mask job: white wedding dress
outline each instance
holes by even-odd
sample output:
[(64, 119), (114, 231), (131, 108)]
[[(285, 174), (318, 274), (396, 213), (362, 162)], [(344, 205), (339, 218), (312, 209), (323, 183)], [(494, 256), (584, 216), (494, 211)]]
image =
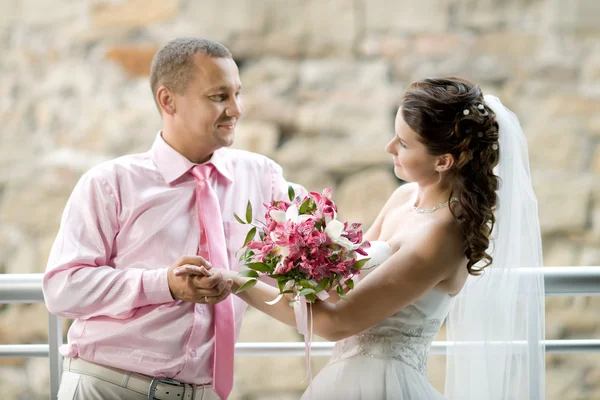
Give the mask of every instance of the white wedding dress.
[[(314, 379), (311, 385), (302, 396), (302, 400), (376, 400), (383, 399), (406, 400), (443, 400), (444, 396), (433, 387), (427, 378), (427, 361), (430, 345), (437, 334), (452, 305), (452, 297), (433, 288), (415, 301), (392, 316), (356, 335), (335, 343), (331, 360)], [(391, 249), (387, 243), (375, 240), (368, 253), (374, 268), (391, 256)]]

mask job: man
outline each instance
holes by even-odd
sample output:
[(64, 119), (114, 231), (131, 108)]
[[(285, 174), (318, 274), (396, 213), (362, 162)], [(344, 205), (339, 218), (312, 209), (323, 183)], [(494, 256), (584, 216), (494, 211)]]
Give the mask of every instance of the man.
[[(52, 249), (43, 283), (47, 307), (52, 313), (75, 320), (68, 333), (68, 343), (59, 349), (66, 359), (58, 399), (226, 399), (230, 392), (233, 380), (233, 348), (246, 304), (230, 296), (231, 284), (218, 272), (219, 268), (240, 268), (234, 253), (241, 247), (248, 228), (233, 219), (234, 212), (244, 215), (248, 199), (255, 207), (255, 218), (263, 216), (262, 203), (287, 198), (287, 185), (278, 165), (265, 157), (243, 151), (223, 149), (232, 144), (236, 125), (242, 114), (241, 87), (238, 69), (229, 51), (218, 43), (203, 39), (185, 38), (171, 41), (154, 56), (150, 78), (152, 91), (164, 124), (149, 152), (122, 157), (94, 167), (81, 178), (65, 208), (59, 233)], [(203, 276), (177, 273), (182, 265), (202, 266)]]

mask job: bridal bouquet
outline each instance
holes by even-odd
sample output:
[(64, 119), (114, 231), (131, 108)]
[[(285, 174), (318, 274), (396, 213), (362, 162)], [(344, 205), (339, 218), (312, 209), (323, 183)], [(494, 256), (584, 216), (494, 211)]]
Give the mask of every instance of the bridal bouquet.
[[(305, 344), (307, 375), (312, 380), (310, 361), (310, 344), (312, 340), (312, 322), (310, 332), (307, 323), (309, 305), (315, 302), (317, 298), (326, 299), (329, 291), (335, 290), (341, 299), (346, 299), (344, 286), (351, 290), (354, 286), (353, 278), (369, 260), (368, 258), (359, 259), (359, 256), (367, 256), (365, 249), (370, 248), (370, 243), (362, 240), (362, 232), (358, 223), (350, 224), (337, 220), (337, 208), (331, 197), (331, 189), (325, 189), (321, 194), (312, 192), (302, 198), (296, 196), (292, 187), (288, 188), (289, 201), (276, 201), (265, 205), (266, 209), (265, 222), (260, 226), (252, 222), (252, 205), (248, 201), (245, 220), (234, 214), (239, 223), (252, 225), (242, 246), (240, 259), (247, 268), (239, 275), (252, 278), (239, 288), (238, 292), (254, 286), (259, 278), (267, 276), (277, 280), (280, 294), (267, 304), (275, 304), (286, 294), (292, 295), (297, 331), (305, 337)], [(312, 307), (310, 315), (312, 320)]]
[(367, 256), (365, 249), (370, 247), (369, 241), (362, 241), (361, 224), (337, 221), (337, 207), (331, 198), (332, 190), (326, 189), (321, 193), (311, 192), (303, 198), (296, 196), (292, 187), (288, 188), (289, 201), (276, 201), (266, 205), (265, 223), (260, 226), (252, 223), (252, 205), (248, 202), (245, 220), (234, 214), (239, 223), (253, 225), (247, 236), (241, 251), (240, 259), (248, 269), (239, 273), (243, 276), (253, 278), (240, 287), (239, 292), (255, 285), (257, 279), (267, 276), (277, 280), (280, 294), (272, 303), (279, 301), (284, 294), (291, 294), (296, 300), (300, 298), (314, 304), (316, 298), (324, 299), (328, 297), (327, 292), (334, 289), (341, 298), (345, 299), (344, 286), (353, 289), (352, 277), (360, 273), (361, 268), (368, 262), (368, 258), (359, 259), (358, 255)]

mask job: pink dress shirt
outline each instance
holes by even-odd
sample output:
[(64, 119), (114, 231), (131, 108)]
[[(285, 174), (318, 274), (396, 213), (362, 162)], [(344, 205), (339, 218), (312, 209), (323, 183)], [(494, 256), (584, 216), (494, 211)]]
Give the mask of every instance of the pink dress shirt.
[[(159, 132), (150, 152), (126, 156), (98, 165), (85, 174), (77, 184), (65, 208), (59, 232), (51, 252), (43, 282), (43, 289), (47, 307), (54, 314), (75, 320), (68, 332), (68, 343), (60, 348), (61, 354), (151, 376), (166, 377), (193, 384), (209, 384), (212, 380), (212, 360), (214, 336), (212, 306), (172, 300), (167, 281), (167, 270), (180, 256), (205, 253), (199, 246), (202, 236), (195, 200), (196, 183), (189, 171), (194, 165), (165, 142)], [(233, 216), (234, 211), (241, 216), (245, 214), (247, 199), (252, 202), (255, 219), (264, 219), (263, 203), (287, 198), (288, 183), (284, 180), (280, 167), (268, 158), (241, 150), (221, 149), (214, 153), (210, 161), (218, 171), (211, 182), (217, 193), (222, 211), (231, 269), (239, 270), (240, 265), (235, 254), (240, 249), (249, 227), (238, 223)], [(236, 339), (246, 304), (236, 297), (234, 301)]]

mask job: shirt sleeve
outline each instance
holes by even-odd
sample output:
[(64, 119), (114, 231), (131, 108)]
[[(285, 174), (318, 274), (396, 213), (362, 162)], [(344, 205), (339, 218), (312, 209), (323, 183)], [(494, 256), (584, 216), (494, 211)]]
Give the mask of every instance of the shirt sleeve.
[(114, 240), (119, 231), (118, 219), (120, 204), (116, 190), (98, 173), (93, 174), (88, 172), (77, 184), (66, 205), (57, 237), (52, 247), (42, 285), (47, 308), (51, 313), (70, 319), (86, 319), (99, 316), (107, 316), (119, 319), (129, 318), (140, 307), (173, 301), (168, 285), (167, 276), (168, 267), (150, 270), (139, 268), (129, 268), (117, 269), (110, 265)]
[(289, 201), (288, 190), (289, 186), (292, 186), (296, 195), (301, 197), (307, 194), (308, 192), (304, 187), (296, 183), (289, 182), (284, 178), (281, 166), (273, 161), (269, 160), (269, 164), (271, 172), (272, 180), (272, 201), (279, 201), (284, 200)]

